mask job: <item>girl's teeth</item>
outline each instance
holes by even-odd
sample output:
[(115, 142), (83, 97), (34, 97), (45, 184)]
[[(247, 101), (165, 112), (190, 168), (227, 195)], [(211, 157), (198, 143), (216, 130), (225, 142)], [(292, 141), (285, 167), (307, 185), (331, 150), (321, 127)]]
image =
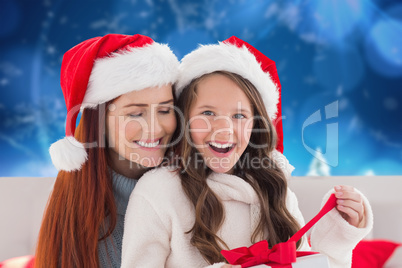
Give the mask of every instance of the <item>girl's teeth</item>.
[(137, 141), (136, 143), (141, 146), (143, 147), (152, 148), (157, 146), (158, 144), (159, 146), (160, 140), (159, 140), (153, 143), (146, 143), (141, 141)]

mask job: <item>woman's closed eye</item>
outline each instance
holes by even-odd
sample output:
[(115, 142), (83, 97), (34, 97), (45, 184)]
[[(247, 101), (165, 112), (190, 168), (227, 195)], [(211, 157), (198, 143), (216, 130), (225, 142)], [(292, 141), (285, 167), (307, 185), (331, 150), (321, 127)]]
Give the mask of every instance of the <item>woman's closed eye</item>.
[(127, 114), (127, 116), (133, 118), (140, 117), (144, 114), (141, 112), (137, 113), (133, 113)]
[(165, 107), (167, 108), (163, 108), (158, 111), (159, 113), (164, 114), (168, 114), (172, 112), (170, 111), (174, 110), (170, 107)]

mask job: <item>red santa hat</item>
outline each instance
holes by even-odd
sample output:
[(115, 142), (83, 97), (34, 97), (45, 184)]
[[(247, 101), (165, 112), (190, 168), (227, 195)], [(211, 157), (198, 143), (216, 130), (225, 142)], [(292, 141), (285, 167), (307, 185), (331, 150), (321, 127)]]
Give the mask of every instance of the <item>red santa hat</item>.
[(176, 87), (176, 95), (179, 96), (184, 88), (194, 79), (201, 77), (203, 75), (217, 71), (226, 71), (235, 73), (250, 81), (256, 88), (259, 92), (265, 105), (268, 115), (275, 126), (278, 137), (277, 148), (279, 152), (283, 153), (283, 131), (281, 117), (281, 85), (278, 76), (275, 62), (246, 42), (234, 36), (216, 45), (203, 45), (185, 56), (182, 60), (180, 66), (180, 75)]
[(114, 99), (123, 94), (151, 87), (161, 86), (175, 83), (177, 79), (179, 63), (176, 57), (167, 45), (157, 43), (150, 38), (139, 34), (133, 35), (109, 34), (102, 37), (92, 38), (81, 43), (72, 48), (64, 54), (61, 69), (61, 85), (67, 108), (66, 131), (66, 137), (52, 144), (49, 150), (53, 164), (59, 170), (70, 171), (79, 170), (87, 159), (87, 152), (83, 145), (74, 138), (77, 117), (81, 109), (97, 107), (98, 105)]

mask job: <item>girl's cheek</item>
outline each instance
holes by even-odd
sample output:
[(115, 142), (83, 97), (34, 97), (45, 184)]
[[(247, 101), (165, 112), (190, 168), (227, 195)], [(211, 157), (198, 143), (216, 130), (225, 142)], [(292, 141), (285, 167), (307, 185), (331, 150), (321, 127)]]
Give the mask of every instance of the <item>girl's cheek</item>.
[(191, 133), (204, 133), (204, 135), (207, 135), (211, 130), (211, 125), (209, 121), (200, 117), (201, 118), (192, 118), (190, 122), (190, 129)]
[(251, 126), (247, 128), (246, 129), (244, 134), (247, 140), (247, 144), (248, 143), (251, 137), (253, 129), (253, 126)]
[(252, 124), (250, 127), (250, 124), (241, 124), (237, 129), (237, 134), (239, 141), (241, 141), (242, 144), (240, 145), (248, 145), (252, 132)]
[(194, 143), (195, 146), (203, 144), (207, 136), (209, 136), (211, 129), (209, 122), (205, 120), (201, 119), (195, 119), (190, 122), (189, 129), (191, 138)]
[(191, 145), (192, 146), (198, 149), (200, 148), (198, 146), (203, 144), (203, 137), (198, 134), (200, 133), (191, 133), (191, 141), (188, 141)]

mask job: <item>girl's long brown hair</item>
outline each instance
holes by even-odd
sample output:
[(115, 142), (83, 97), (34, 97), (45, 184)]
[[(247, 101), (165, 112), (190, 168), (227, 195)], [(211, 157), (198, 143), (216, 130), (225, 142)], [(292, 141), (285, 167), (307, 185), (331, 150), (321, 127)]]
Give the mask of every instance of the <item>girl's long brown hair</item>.
[[(218, 71), (201, 77), (191, 82), (183, 91), (178, 101), (178, 106), (185, 116), (175, 134), (186, 132), (185, 136), (176, 148), (176, 154), (182, 157), (179, 166), (179, 173), (183, 189), (195, 208), (195, 223), (191, 230), (191, 242), (200, 252), (205, 259), (211, 264), (225, 260), (219, 252), (228, 246), (216, 234), (224, 221), (224, 209), (220, 200), (208, 186), (206, 179), (212, 171), (205, 165), (200, 165), (197, 160), (201, 157), (198, 152), (189, 142), (190, 137), (185, 127), (189, 119), (189, 113), (192, 105), (197, 95), (197, 87), (202, 80), (213, 74), (219, 74), (224, 75), (236, 83), (243, 91), (249, 99), (254, 109), (254, 124), (253, 128), (266, 131), (253, 131), (248, 146), (234, 167), (234, 173), (252, 186), (258, 195), (260, 206), (260, 218), (251, 238), (253, 243), (262, 238), (268, 240), (270, 247), (278, 243), (287, 241), (300, 227), (295, 219), (286, 208), (287, 181), (284, 174), (272, 158), (271, 154), (276, 145), (276, 131), (268, 116), (260, 94), (249, 81), (236, 74), (223, 71)], [(254, 168), (247, 164), (246, 160), (255, 158), (265, 161), (259, 168)], [(251, 143), (258, 146), (250, 146)]]
[[(85, 109), (83, 113), (75, 134), (76, 139), (83, 143), (97, 142), (96, 146), (87, 149), (88, 159), (80, 171), (68, 172), (60, 171), (58, 175), (44, 215), (39, 235), (36, 252), (35, 267), (45, 268), (58, 267), (64, 268), (81, 267), (99, 267), (98, 250), (98, 242), (110, 235), (115, 227), (117, 215), (113, 193), (111, 175), (108, 169), (104, 135), (105, 131), (105, 103), (94, 109)], [(109, 218), (107, 227), (105, 223), (105, 217)], [(100, 233), (104, 234), (101, 238)]]

